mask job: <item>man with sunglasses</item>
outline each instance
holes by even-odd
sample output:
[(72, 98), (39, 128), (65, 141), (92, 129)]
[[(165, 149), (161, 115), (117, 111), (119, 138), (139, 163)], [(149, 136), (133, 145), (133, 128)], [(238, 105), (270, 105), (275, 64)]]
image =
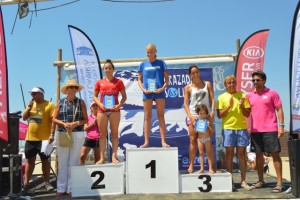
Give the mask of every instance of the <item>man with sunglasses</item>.
[(25, 195), (27, 195), (31, 193), (29, 189), (29, 182), (35, 167), (36, 155), (39, 154), (42, 163), (42, 167), (44, 182), (44, 186), (47, 191), (50, 191), (54, 189), (52, 185), (49, 183), (50, 167), (49, 156), (47, 156), (41, 152), (42, 140), (49, 140), (50, 143), (53, 142), (54, 138), (55, 125), (52, 123), (52, 119), (54, 111), (54, 103), (44, 100), (44, 90), (40, 87), (35, 87), (28, 93), (31, 93), (32, 99), (28, 104), (23, 114), (22, 118), (24, 121), (28, 120), (28, 128), (26, 136), (25, 151), (25, 156), (27, 160), (25, 170), (22, 193)]
[(257, 189), (265, 187), (264, 176), (263, 172), (264, 162), (264, 152), (268, 152), (272, 155), (275, 171), (277, 175), (277, 183), (275, 187), (270, 191), (273, 193), (277, 193), (281, 192), (285, 189), (282, 184), (282, 163), (279, 153), (280, 155), (281, 148), (279, 138), (284, 135), (284, 115), (282, 107), (282, 103), (279, 95), (277, 91), (265, 87), (266, 79), (266, 74), (262, 71), (257, 71), (252, 74), (252, 80), (255, 90), (247, 95), (247, 97), (251, 107), (251, 143), (252, 149), (256, 154), (256, 162), (258, 177), (258, 182), (252, 185), (252, 189)]

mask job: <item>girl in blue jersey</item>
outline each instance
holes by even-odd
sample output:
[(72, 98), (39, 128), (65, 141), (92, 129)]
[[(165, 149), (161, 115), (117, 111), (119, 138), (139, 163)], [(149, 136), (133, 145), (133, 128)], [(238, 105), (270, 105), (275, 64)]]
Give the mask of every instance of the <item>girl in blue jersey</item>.
[(156, 59), (156, 55), (157, 51), (155, 44), (148, 44), (146, 49), (148, 60), (141, 63), (138, 70), (139, 71), (138, 80), (139, 87), (142, 89), (143, 93), (144, 117), (144, 135), (145, 139), (144, 144), (139, 147), (144, 148), (149, 147), (149, 140), (151, 124), (152, 116), (152, 110), (153, 100), (156, 104), (157, 113), (157, 117), (159, 121), (159, 128), (161, 137), (161, 141), (162, 147), (170, 147), (166, 142), (165, 136), (166, 134), (166, 128), (164, 116), (165, 100), (166, 96), (165, 94), (165, 90), (169, 82), (169, 78), (166, 65), (164, 61)]

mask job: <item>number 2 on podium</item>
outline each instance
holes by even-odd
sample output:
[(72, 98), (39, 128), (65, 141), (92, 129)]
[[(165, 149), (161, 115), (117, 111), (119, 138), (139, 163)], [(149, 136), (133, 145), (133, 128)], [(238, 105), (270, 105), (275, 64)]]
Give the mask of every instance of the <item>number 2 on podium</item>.
[(146, 170), (148, 168), (150, 168), (150, 177), (152, 178), (156, 178), (156, 160), (152, 160), (145, 166)]

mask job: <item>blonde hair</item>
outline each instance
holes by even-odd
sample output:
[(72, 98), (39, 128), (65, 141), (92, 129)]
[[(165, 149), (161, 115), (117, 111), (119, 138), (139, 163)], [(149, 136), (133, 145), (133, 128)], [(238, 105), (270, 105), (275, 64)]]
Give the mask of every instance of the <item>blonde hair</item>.
[(231, 80), (229, 79), (234, 79), (235, 82), (236, 80), (236, 79), (234, 75), (229, 75), (225, 77), (224, 82), (224, 86), (226, 86), (226, 81)]
[(148, 48), (155, 48), (153, 49), (157, 50), (156, 45), (152, 43), (151, 43), (146, 46), (146, 50)]

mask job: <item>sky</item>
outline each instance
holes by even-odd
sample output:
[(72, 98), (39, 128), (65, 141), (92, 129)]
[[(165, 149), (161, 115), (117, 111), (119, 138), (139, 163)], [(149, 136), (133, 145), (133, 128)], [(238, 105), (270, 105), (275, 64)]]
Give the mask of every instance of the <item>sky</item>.
[[(73, 61), (73, 57), (70, 38), (68, 29), (68, 25), (76, 26), (85, 32), (93, 42), (101, 60), (112, 59), (146, 58), (145, 47), (148, 43), (157, 44), (157, 57), (164, 57), (224, 54), (237, 53), (236, 40), (240, 39), (241, 45), (250, 34), (262, 29), (270, 29), (266, 47), (264, 72), (268, 75), (266, 86), (278, 91), (282, 99), (285, 117), (285, 124), (289, 126), (289, 63), (292, 22), (298, 0), (178, 0), (155, 3), (117, 3), (99, 0), (82, 0), (71, 4), (64, 6), (37, 12), (37, 17), (34, 13), (30, 26), (31, 14), (22, 19), (17, 18), (13, 33), (12, 32), (17, 10), (17, 5), (10, 5), (2, 6), (2, 12), (4, 24), (8, 67), (9, 107), (9, 112), (24, 111), (24, 105), (20, 85), (22, 84), (26, 104), (32, 98), (28, 92), (35, 86), (39, 86), (45, 89), (45, 99), (56, 101), (57, 68), (52, 65), (57, 59), (58, 49), (62, 49), (62, 56), (64, 61)], [(61, 5), (74, 0), (54, 0), (50, 2), (37, 3), (37, 9), (43, 9)], [(34, 4), (29, 4), (30, 10), (34, 10)]]

